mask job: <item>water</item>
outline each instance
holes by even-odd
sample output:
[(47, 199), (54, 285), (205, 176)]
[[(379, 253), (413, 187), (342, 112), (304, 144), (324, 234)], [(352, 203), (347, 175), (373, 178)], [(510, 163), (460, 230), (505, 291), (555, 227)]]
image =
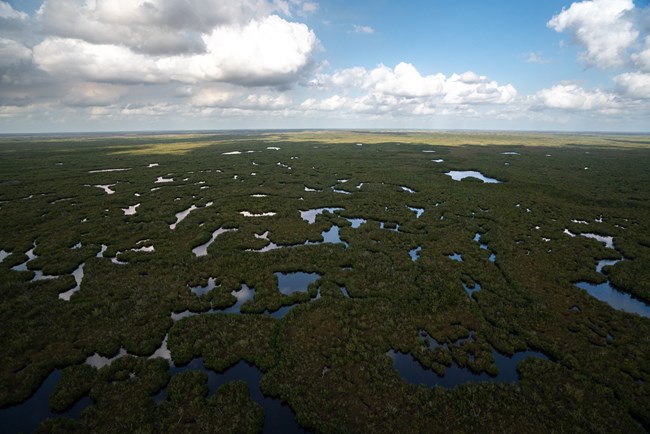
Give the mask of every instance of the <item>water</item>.
[(416, 213), (416, 218), (420, 218), (420, 216), (424, 213), (424, 209), (422, 208), (418, 208), (407, 206), (408, 209)]
[(84, 363), (93, 367), (97, 369), (100, 369), (111, 364), (114, 361), (118, 359), (127, 355), (127, 351), (121, 347), (116, 355), (112, 357), (105, 357), (100, 355), (96, 353), (91, 356), (87, 357)]
[(208, 247), (215, 241), (218, 236), (224, 233), (237, 231), (239, 229), (226, 229), (222, 227), (215, 230), (212, 234), (211, 239), (205, 243), (196, 247), (192, 251), (196, 257), (206, 256)]
[(302, 219), (306, 221), (310, 224), (314, 224), (316, 219), (317, 215), (321, 214), (324, 212), (334, 213), (334, 212), (343, 210), (343, 208), (327, 207), (325, 208), (319, 208), (311, 209), (303, 211), (299, 211)]
[(109, 184), (107, 185), (94, 185), (94, 187), (100, 188), (104, 190), (107, 194), (111, 195), (115, 193), (115, 191), (110, 188), (114, 186), (117, 184)]
[(442, 159), (434, 159), (430, 161), (437, 163), (441, 163), (445, 161)]
[(76, 283), (75, 287), (65, 292), (59, 294), (59, 299), (69, 301), (72, 295), (80, 290), (81, 285), (84, 275), (84, 271), (85, 263), (81, 263), (72, 273), (75, 279)]
[(463, 262), (462, 255), (459, 253), (455, 253), (451, 255), (448, 255), (449, 258), (455, 261), (462, 262)]
[[(252, 399), (262, 407), (265, 416), (263, 429), (263, 433), (281, 433), (286, 434), (307, 432), (298, 425), (294, 413), (288, 405), (279, 400), (265, 396), (261, 391), (259, 384), (263, 374), (258, 368), (244, 361), (239, 362), (222, 373), (218, 373), (206, 368), (202, 358), (195, 358), (187, 366), (170, 368), (170, 376), (186, 371), (201, 371), (208, 375), (208, 395), (212, 396), (220, 386), (233, 381), (242, 380), (247, 383)], [(167, 399), (166, 387), (154, 398), (158, 403)]]
[(464, 283), (462, 283), (462, 285), (464, 289), (468, 296), (472, 299), (474, 299), (473, 294), (481, 290), (481, 286), (478, 282), (474, 282), (474, 287), (470, 288), (469, 286)]
[[(481, 249), (485, 250), (489, 250), (488, 245), (484, 243), (481, 242), (481, 237), (480, 233), (477, 232), (472, 240), (478, 242)], [(496, 259), (496, 255), (492, 252), (489, 257), (489, 261), (494, 263)]]
[(136, 214), (137, 210), (137, 209), (140, 205), (140, 203), (138, 203), (138, 204), (130, 206), (129, 206), (126, 208), (122, 208), (122, 210), (124, 213), (124, 215), (132, 215)]
[(178, 313), (172, 312), (170, 317), (174, 322), (184, 318), (198, 315), (222, 313), (225, 314), (234, 314), (241, 315), (241, 306), (248, 301), (254, 299), (255, 292), (255, 288), (250, 288), (246, 285), (242, 285), (240, 289), (231, 291), (231, 294), (237, 298), (236, 302), (230, 307), (218, 309), (214, 308), (201, 312), (195, 312), (187, 310)]
[(387, 228), (385, 222), (380, 222), (380, 229), (385, 229), (390, 230), (395, 232), (399, 232), (400, 225), (396, 223), (394, 228)]
[(275, 272), (277, 273), (274, 273), (278, 280), (278, 288), (282, 294), (289, 295), (295, 292), (307, 292), (309, 284), (316, 282), (322, 275), (315, 273), (298, 272), (288, 273)]
[(154, 183), (165, 183), (174, 182), (174, 179), (172, 178), (166, 178), (163, 176), (159, 176)]
[(4, 259), (5, 259), (12, 254), (11, 252), (7, 252), (3, 250), (0, 250), (0, 263), (4, 261)]
[[(323, 243), (334, 243), (332, 244), (340, 243), (344, 244), (345, 248), (349, 248), (349, 244), (346, 242), (341, 240), (340, 235), (340, 229), (337, 225), (333, 225), (329, 230), (321, 232), (321, 235), (324, 239)], [(316, 243), (319, 244), (321, 243)]]
[(26, 432), (34, 432), (39, 424), (43, 421), (49, 418), (54, 418), (63, 416), (73, 418), (78, 418), (82, 410), (91, 405), (93, 401), (88, 397), (84, 397), (79, 400), (68, 410), (60, 414), (52, 412), (49, 405), (49, 397), (54, 391), (55, 387), (61, 376), (61, 371), (56, 369), (48, 376), (32, 396), (26, 401), (20, 404), (0, 409), (0, 432), (7, 434)]
[(343, 294), (346, 298), (350, 298), (349, 291), (348, 293), (347, 287), (343, 286), (341, 287), (340, 287)]
[(409, 254), (413, 262), (415, 262), (418, 258), (419, 260), (419, 253), (423, 247), (419, 246), (418, 247), (409, 251)]
[(170, 229), (174, 230), (180, 222), (186, 218), (189, 214), (190, 213), (195, 210), (198, 209), (195, 205), (192, 205), (191, 207), (184, 210), (175, 214), (176, 220), (177, 218), (176, 222), (170, 225)]
[(498, 183), (502, 182), (494, 178), (490, 178), (477, 171), (451, 171), (444, 174), (450, 176), (453, 180), (460, 181), (466, 178), (475, 178), (480, 180), (486, 183)]
[(347, 218), (347, 219), (351, 224), (353, 229), (359, 228), (361, 225), (367, 222), (367, 220), (360, 218)]
[(400, 188), (404, 191), (413, 194), (417, 192), (409, 187), (405, 186), (400, 186)]
[(519, 382), (519, 377), (516, 370), (518, 363), (529, 357), (536, 357), (545, 360), (549, 360), (545, 354), (529, 350), (516, 353), (511, 357), (505, 356), (492, 349), (492, 354), (499, 372), (494, 378), (486, 373), (475, 374), (468, 368), (461, 368), (454, 362), (450, 367), (446, 367), (444, 375), (440, 377), (433, 371), (422, 366), (412, 355), (391, 350), (386, 353), (391, 359), (395, 368), (403, 379), (412, 384), (423, 384), (428, 387), (438, 386), (448, 388), (455, 387), (467, 383), (490, 382), (513, 383)]
[(256, 214), (252, 213), (248, 211), (241, 211), (240, 214), (245, 217), (265, 217), (274, 216), (277, 214), (274, 212), (267, 212)]
[(127, 171), (132, 169), (130, 168), (117, 168), (113, 169), (107, 169), (93, 170), (87, 172), (89, 173), (103, 173), (114, 172)]
[(344, 190), (336, 189), (333, 185), (331, 188), (333, 192), (341, 194), (349, 195), (352, 193)]
[(606, 248), (615, 249), (612, 236), (604, 236), (592, 233), (581, 233), (580, 235), (584, 237), (594, 239), (600, 242), (604, 243)]
[(217, 286), (216, 283), (216, 279), (212, 277), (210, 277), (206, 286), (201, 286), (199, 285), (190, 287), (191, 292), (198, 296), (199, 297), (209, 292)]

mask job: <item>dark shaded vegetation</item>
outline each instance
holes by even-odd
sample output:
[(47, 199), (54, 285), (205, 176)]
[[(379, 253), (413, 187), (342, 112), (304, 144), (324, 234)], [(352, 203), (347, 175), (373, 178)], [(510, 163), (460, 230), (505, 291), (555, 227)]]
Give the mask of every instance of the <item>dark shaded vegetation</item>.
[[(0, 263), (0, 407), (24, 402), (55, 368), (63, 372), (49, 405), (60, 413), (88, 395), (94, 402), (75, 420), (62, 417), (41, 423), (40, 432), (261, 432), (265, 416), (243, 383), (231, 382), (209, 394), (205, 373), (190, 371), (170, 375), (168, 360), (150, 357), (166, 337), (176, 366), (201, 357), (207, 368), (220, 373), (244, 359), (262, 371), (261, 391), (289, 404), (302, 427), (315, 432), (640, 432), (650, 424), (650, 319), (614, 309), (573, 285), (577, 281), (602, 282), (607, 278), (618, 288), (650, 303), (650, 152), (643, 137), (593, 138), (595, 147), (556, 135), (531, 139), (532, 147), (514, 137), (494, 136), (494, 146), (461, 145), (478, 140), (476, 134), (430, 141), (428, 136), (381, 134), (380, 143), (356, 145), (366, 133), (329, 141), (327, 134), (265, 134), (70, 138), (4, 138), (0, 140), (0, 249), (12, 253)], [(550, 360), (528, 359), (518, 364), (520, 382), (463, 384), (453, 388), (413, 386), (401, 378), (386, 353), (391, 349), (410, 354), (424, 367), (442, 375), (453, 363), (474, 373), (497, 374), (493, 350), (506, 355), (530, 349), (544, 353)], [(318, 273), (321, 277), (304, 292), (280, 293), (276, 273)], [(444, 174), (450, 170), (476, 170), (504, 182), (490, 185), (471, 180), (455, 181)], [(232, 306), (243, 284), (255, 289), (255, 297), (242, 305), (240, 315), (204, 312)], [(98, 370), (84, 363), (94, 353), (111, 358), (122, 349), (129, 353)], [(338, 206), (344, 210), (318, 215), (313, 225), (301, 219), (299, 210)], [(65, 302), (58, 295), (76, 286), (72, 272), (84, 263), (81, 289)], [(314, 244), (335, 224), (345, 244)], [(217, 228), (238, 229), (219, 235), (200, 258), (191, 249), (208, 241)], [(613, 235), (615, 250), (593, 239), (563, 233)], [(189, 287), (206, 283), (215, 277), (217, 287), (199, 297)], [(597, 260), (626, 258), (597, 274)], [(175, 213), (197, 206), (173, 231)], [(170, 313), (188, 311), (202, 314), (173, 321)], [(268, 313), (296, 304), (282, 320)], [(31, 248), (36, 258), (27, 263), (25, 272), (11, 269), (25, 262)], [(427, 335), (442, 344), (431, 349), (421, 336)], [(57, 278), (33, 281), (37, 270)], [(125, 215), (122, 209), (140, 203), (135, 215)], [(126, 171), (92, 173), (88, 171), (129, 167)], [(274, 216), (244, 217), (242, 211), (258, 214), (273, 212)], [(482, 287), (468, 297), (462, 285)], [(158, 404), (154, 397), (166, 388), (167, 399)], [(94, 186), (115, 184), (111, 195)], [(259, 253), (271, 241), (282, 248)], [(368, 220), (354, 229), (350, 218)], [(448, 258), (452, 253), (462, 254), (462, 263)], [(409, 207), (425, 209), (419, 219)], [(416, 262), (408, 254), (421, 246)], [(477, 232), (488, 250), (473, 240)], [(154, 183), (160, 175), (174, 182)]]

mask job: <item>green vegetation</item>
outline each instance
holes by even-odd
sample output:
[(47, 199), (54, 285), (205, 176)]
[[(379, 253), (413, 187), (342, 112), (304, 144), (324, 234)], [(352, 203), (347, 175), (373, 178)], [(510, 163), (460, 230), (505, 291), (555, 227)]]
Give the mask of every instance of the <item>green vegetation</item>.
[[(650, 303), (650, 137), (514, 133), (346, 132), (311, 132), (73, 137), (0, 137), (0, 249), (11, 253), (0, 262), (0, 407), (25, 401), (55, 368), (63, 371), (50, 402), (52, 410), (63, 411), (86, 395), (94, 401), (76, 420), (62, 417), (40, 424), (41, 432), (261, 432), (265, 415), (243, 382), (229, 382), (210, 395), (205, 372), (187, 371), (170, 376), (167, 360), (150, 357), (166, 336), (173, 360), (178, 366), (200, 357), (208, 368), (220, 373), (244, 359), (262, 371), (261, 391), (288, 403), (302, 426), (315, 432), (641, 432), (650, 428), (650, 319), (617, 310), (573, 285), (576, 281), (603, 282), (609, 278), (616, 287)], [(508, 355), (530, 348), (545, 353), (550, 360), (528, 359), (519, 364), (519, 384), (470, 383), (451, 388), (415, 386), (403, 380), (386, 354), (391, 349), (412, 354), (421, 365), (442, 375), (452, 363), (476, 373), (498, 373), (492, 350)], [(316, 272), (322, 277), (305, 292), (281, 295), (274, 272)], [(242, 315), (208, 313), (172, 321), (171, 312), (202, 312), (232, 306), (243, 283), (256, 290), (254, 298), (241, 306)], [(476, 170), (503, 183), (487, 184), (471, 179), (456, 182), (444, 173), (450, 170)], [(122, 348), (129, 354), (98, 370), (83, 363), (95, 353), (110, 358)], [(338, 206), (344, 210), (318, 215), (313, 225), (302, 219), (299, 210)], [(237, 228), (219, 235), (201, 258), (191, 252), (220, 228)], [(67, 302), (58, 297), (78, 284), (72, 273), (84, 263), (81, 287)], [(343, 243), (318, 243), (333, 224), (338, 226)], [(198, 298), (189, 287), (206, 283), (214, 277), (218, 286)], [(593, 239), (564, 233), (613, 236), (615, 250)], [(421, 330), (445, 345), (431, 350), (419, 337)], [(172, 230), (176, 212), (198, 207)], [(36, 256), (23, 272), (11, 269), (25, 262), (30, 248)], [(597, 261), (626, 258), (596, 273)], [(276, 319), (268, 313), (296, 304), (284, 318)], [(469, 298), (462, 286), (478, 282), (482, 287)], [(260, 236), (268, 231), (268, 239), (282, 248), (259, 253), (270, 242)], [(158, 406), (153, 398), (166, 387), (168, 397)], [(419, 259), (412, 261), (408, 251), (420, 246)], [(34, 280), (37, 271), (60, 278)], [(242, 212), (276, 214), (263, 217), (244, 217)], [(351, 218), (363, 218), (367, 222), (353, 229)], [(121, 210), (140, 203), (134, 216)], [(95, 186), (113, 184), (114, 195)], [(447, 258), (452, 253), (462, 254), (462, 263)], [(425, 209), (419, 219), (408, 207)], [(487, 250), (473, 240), (477, 231)], [(156, 183), (161, 176), (174, 181)]]

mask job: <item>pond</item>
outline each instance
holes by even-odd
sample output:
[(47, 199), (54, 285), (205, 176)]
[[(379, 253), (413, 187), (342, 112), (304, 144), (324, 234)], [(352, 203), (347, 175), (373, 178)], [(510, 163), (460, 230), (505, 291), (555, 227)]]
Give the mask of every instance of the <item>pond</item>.
[[(606, 282), (598, 284), (583, 281), (575, 283), (576, 286), (588, 292), (593, 297), (608, 304), (615, 309), (624, 311), (630, 313), (635, 313), (643, 317), (650, 318), (650, 306), (628, 293), (617, 290), (608, 279)], [(621, 260), (600, 260), (596, 267), (596, 271), (602, 274), (602, 267), (614, 265)]]
[(282, 294), (289, 295), (295, 292), (307, 292), (310, 284), (315, 282), (322, 276), (317, 273), (298, 272), (288, 273), (275, 272), (275, 275), (278, 280), (278, 288)]
[(462, 284), (463, 287), (468, 296), (473, 300), (474, 300), (473, 294), (476, 292), (481, 290), (481, 286), (478, 282), (474, 282), (474, 286), (470, 288), (467, 284), (463, 283)]
[[(187, 365), (180, 367), (175, 366), (170, 368), (170, 376), (187, 371), (197, 371), (204, 372), (208, 378), (208, 396), (212, 396), (220, 386), (230, 382), (240, 380), (246, 382), (253, 400), (261, 406), (264, 412), (264, 420), (263, 433), (306, 433), (299, 425), (296, 420), (295, 415), (289, 406), (281, 401), (264, 395), (259, 386), (263, 374), (258, 368), (244, 361), (239, 362), (221, 373), (206, 368), (202, 358), (195, 358)], [(166, 387), (153, 398), (159, 404), (167, 399), (167, 392)]]
[(124, 213), (124, 215), (135, 215), (137, 211), (137, 209), (140, 205), (140, 203), (137, 203), (139, 204), (129, 206), (126, 208), (122, 208), (122, 210)]
[(299, 211), (302, 219), (306, 221), (310, 224), (314, 224), (317, 216), (325, 212), (334, 213), (334, 212), (343, 210), (343, 208), (329, 207), (319, 208), (310, 209), (303, 211)]
[(194, 205), (191, 206), (191, 207), (179, 212), (175, 214), (176, 220), (176, 222), (170, 225), (170, 229), (174, 230), (180, 222), (184, 220), (191, 212), (197, 209), (199, 209)]
[(480, 172), (476, 171), (450, 171), (444, 174), (450, 176), (453, 180), (460, 181), (466, 178), (475, 178), (480, 180), (486, 183), (502, 183), (498, 179), (492, 178), (487, 177)]
[(456, 252), (448, 256), (448, 258), (455, 261), (462, 262), (463, 262), (462, 256), (460, 253), (456, 253)]
[(212, 308), (206, 311), (198, 312), (187, 310), (180, 312), (172, 312), (170, 316), (173, 321), (177, 321), (184, 318), (198, 315), (222, 313), (225, 314), (234, 314), (241, 315), (241, 306), (248, 301), (253, 299), (255, 295), (255, 289), (243, 284), (240, 289), (231, 291), (231, 294), (238, 300), (232, 305), (225, 308)]
[(107, 184), (105, 185), (94, 185), (94, 187), (100, 188), (104, 190), (108, 195), (111, 195), (115, 193), (115, 191), (110, 188), (113, 187), (118, 184)]
[(218, 236), (224, 233), (237, 231), (239, 229), (228, 229), (221, 227), (213, 232), (210, 240), (205, 243), (194, 248), (192, 250), (196, 257), (206, 256), (208, 247), (215, 241)]
[(400, 186), (400, 188), (404, 191), (413, 194), (417, 192), (409, 187), (405, 186)]
[(409, 251), (409, 254), (413, 262), (417, 261), (418, 258), (419, 260), (419, 253), (422, 249), (421, 245), (420, 247), (419, 245), (418, 247)]
[(34, 394), (26, 401), (20, 404), (0, 409), (0, 431), (4, 434), (14, 434), (25, 432), (35, 432), (39, 424), (45, 420), (64, 416), (71, 418), (78, 418), (82, 410), (92, 404), (92, 399), (87, 396), (80, 399), (69, 409), (62, 413), (55, 413), (50, 410), (49, 399), (50, 395), (54, 392), (56, 386), (61, 376), (61, 370), (55, 369), (44, 381)]
[(206, 286), (196, 285), (198, 286), (191, 286), (190, 289), (192, 293), (199, 297), (209, 292), (214, 289), (217, 285), (216, 283), (216, 279), (213, 277), (209, 277), (208, 281)]
[(424, 208), (419, 208), (407, 206), (407, 208), (411, 211), (416, 213), (416, 218), (418, 218), (419, 220), (420, 216), (424, 213)]
[(69, 301), (72, 295), (80, 290), (81, 285), (84, 275), (84, 269), (85, 263), (81, 263), (72, 273), (74, 277), (76, 282), (76, 286), (69, 290), (59, 294), (59, 298), (65, 301)]
[(549, 360), (545, 354), (530, 350), (518, 352), (511, 357), (501, 354), (493, 349), (492, 353), (499, 373), (493, 377), (486, 373), (475, 374), (468, 367), (462, 368), (455, 362), (450, 366), (445, 368), (444, 376), (440, 376), (435, 372), (422, 366), (410, 353), (407, 354), (392, 350), (385, 353), (391, 359), (395, 368), (403, 379), (409, 383), (416, 385), (422, 384), (428, 387), (439, 387), (451, 388), (468, 383), (488, 382), (515, 383), (519, 382), (519, 376), (516, 370), (518, 363), (529, 357), (535, 357), (545, 360)]
[(359, 228), (361, 225), (367, 222), (367, 220), (362, 218), (347, 218), (347, 219), (351, 224), (353, 229)]

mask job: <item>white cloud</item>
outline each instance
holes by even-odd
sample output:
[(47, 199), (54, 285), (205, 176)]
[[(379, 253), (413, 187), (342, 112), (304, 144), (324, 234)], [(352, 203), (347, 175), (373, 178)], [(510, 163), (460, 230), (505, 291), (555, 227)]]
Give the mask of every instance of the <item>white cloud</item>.
[(287, 14), (291, 11), (287, 2), (259, 0), (45, 0), (38, 12), (37, 16), (45, 29), (49, 34), (67, 38), (79, 39), (96, 44), (110, 44), (128, 46), (132, 51), (154, 54), (196, 53), (205, 51), (206, 47), (202, 42), (201, 35), (211, 33), (215, 27), (222, 26), (245, 25), (252, 19), (262, 19), (275, 12)]
[(504, 104), (512, 102), (517, 95), (516, 89), (510, 84), (499, 86), (497, 82), (489, 79), (485, 76), (480, 76), (470, 71), (460, 75), (454, 74), (444, 82), (444, 95), (443, 102), (449, 104)]
[(590, 64), (603, 68), (612, 68), (621, 66), (626, 62), (627, 51), (637, 39), (639, 32), (635, 29), (629, 13), (635, 8), (632, 0), (587, 0), (585, 1), (572, 3), (568, 9), (564, 9), (548, 21), (547, 26), (558, 32), (569, 31), (576, 41), (585, 47), (586, 51), (581, 54), (582, 59)]
[(29, 16), (25, 13), (20, 11), (16, 11), (10, 4), (4, 1), (0, 1), (0, 19), (13, 20), (26, 20)]
[(308, 67), (317, 42), (314, 33), (303, 24), (289, 22), (277, 16), (273, 15), (260, 20), (253, 20), (243, 26), (238, 25), (218, 27), (209, 35), (202, 36), (207, 52), (203, 54), (163, 56), (155, 56), (136, 52), (124, 46), (109, 44), (94, 44), (78, 39), (48, 37), (34, 48), (34, 62), (43, 70), (53, 75), (78, 77), (88, 81), (161, 83), (175, 81), (191, 83), (205, 81), (219, 81), (249, 85), (285, 85), (294, 81)]
[(598, 90), (591, 91), (574, 84), (560, 84), (554, 86), (549, 89), (544, 89), (538, 92), (536, 96), (537, 100), (542, 103), (545, 107), (554, 109), (575, 110), (603, 110), (614, 109), (619, 105), (614, 94)]
[(235, 95), (231, 92), (216, 88), (206, 88), (199, 91), (191, 97), (191, 104), (196, 107), (224, 107), (230, 105), (231, 101)]
[(631, 97), (631, 98), (646, 99), (650, 98), (650, 73), (636, 72), (619, 74), (618, 76), (614, 77), (614, 81), (621, 92), (627, 96)]
[(323, 100), (319, 101), (313, 98), (310, 98), (304, 101), (300, 106), (301, 109), (307, 110), (311, 110), (332, 111), (341, 109), (347, 106), (349, 101), (347, 98), (337, 95), (335, 95), (330, 97)]
[(341, 88), (347, 93), (355, 88), (380, 95), (395, 97), (399, 100), (420, 99), (432, 99), (436, 102), (446, 104), (504, 104), (513, 101), (517, 95), (516, 89), (510, 84), (500, 85), (495, 81), (469, 71), (462, 74), (453, 74), (449, 78), (440, 73), (433, 75), (422, 75), (412, 64), (401, 62), (392, 69), (384, 65), (380, 65), (369, 71), (360, 67), (350, 68), (338, 71), (331, 75), (320, 75), (313, 84), (317, 87), (326, 88), (330, 87)]
[(354, 33), (365, 34), (372, 34), (376, 31), (371, 27), (369, 26), (360, 25), (353, 25), (353, 31)]
[(367, 89), (370, 88), (381, 93), (390, 95), (408, 97), (418, 97), (439, 95), (442, 92), (445, 78), (442, 74), (422, 76), (414, 66), (408, 63), (401, 62), (393, 69), (380, 65), (368, 73), (365, 77), (363, 87)]
[(548, 61), (548, 60), (544, 58), (543, 54), (541, 52), (537, 51), (531, 51), (526, 54), (525, 59), (526, 63), (544, 64), (549, 62)]
[(11, 39), (4, 38), (0, 38), (0, 68), (4, 68), (21, 63), (30, 61), (32, 54), (31, 50), (19, 42)]

